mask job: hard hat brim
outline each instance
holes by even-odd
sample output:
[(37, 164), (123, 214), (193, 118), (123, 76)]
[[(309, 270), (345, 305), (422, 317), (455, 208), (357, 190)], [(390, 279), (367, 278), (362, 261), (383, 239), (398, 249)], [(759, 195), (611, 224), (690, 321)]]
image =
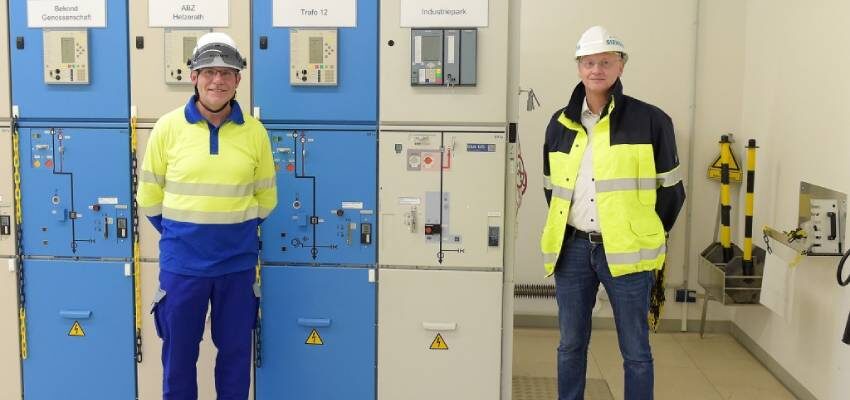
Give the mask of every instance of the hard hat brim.
[(583, 46), (575, 51), (575, 56), (576, 58), (584, 56), (603, 53), (610, 52), (614, 52), (623, 54), (624, 58), (628, 54), (624, 51), (624, 47), (605, 44), (600, 44), (598, 45), (589, 45)]
[(226, 62), (219, 57), (216, 57), (209, 61), (192, 65), (191, 70), (193, 71), (205, 68), (221, 67), (234, 69), (240, 72), (242, 68), (235, 66), (230, 63)]
[(199, 48), (189, 61), (188, 64), (191, 70), (197, 70), (202, 68), (217, 67), (225, 67), (240, 70), (244, 69), (246, 65), (246, 61), (236, 49), (228, 45), (220, 43), (212, 43)]

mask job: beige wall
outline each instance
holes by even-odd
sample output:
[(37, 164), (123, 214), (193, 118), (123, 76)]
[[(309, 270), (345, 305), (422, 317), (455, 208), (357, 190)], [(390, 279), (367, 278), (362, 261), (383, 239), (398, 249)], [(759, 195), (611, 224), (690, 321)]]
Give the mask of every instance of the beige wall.
[[(847, 23), (850, 3), (843, 0), (824, 0), (816, 2), (749, 0), (741, 11), (745, 18), (744, 56), (728, 60), (739, 67), (732, 73), (742, 78), (741, 132), (759, 140), (760, 148), (757, 193), (755, 226), (769, 225), (785, 230), (797, 226), (799, 181), (806, 181), (850, 194), (850, 138), (846, 132), (850, 122), (850, 77), (845, 71), (850, 62), (850, 27)], [(790, 315), (786, 320), (761, 307), (736, 309), (732, 321), (760, 345), (818, 399), (847, 399), (847, 383), (850, 379), (850, 347), (840, 342), (850, 305), (850, 290), (839, 288), (834, 277), (838, 258), (806, 258), (800, 263), (795, 278), (794, 301)]]

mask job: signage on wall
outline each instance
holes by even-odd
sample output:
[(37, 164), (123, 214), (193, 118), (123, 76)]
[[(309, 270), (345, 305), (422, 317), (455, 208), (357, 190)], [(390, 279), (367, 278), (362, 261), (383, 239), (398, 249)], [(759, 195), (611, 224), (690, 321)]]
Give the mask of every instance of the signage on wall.
[(32, 28), (99, 28), (106, 27), (106, 0), (27, 0), (27, 27)]
[(325, 28), (348, 27), (356, 27), (356, 16), (357, 4), (356, 0), (273, 0), (273, 27), (321, 27)]
[(229, 27), (229, 0), (186, 0), (182, 1), (168, 0), (149, 0), (148, 14), (150, 27)]
[(401, 0), (400, 7), (400, 26), (414, 28), (459, 27), (488, 27), (489, 0)]

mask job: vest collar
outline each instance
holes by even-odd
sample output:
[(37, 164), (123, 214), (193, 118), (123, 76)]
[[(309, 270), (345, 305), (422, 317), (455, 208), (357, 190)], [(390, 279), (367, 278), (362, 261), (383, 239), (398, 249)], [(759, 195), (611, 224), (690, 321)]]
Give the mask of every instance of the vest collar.
[[(205, 121), (205, 119), (199, 110), (196, 104), (198, 97), (197, 95), (193, 95), (187, 103), (184, 109), (184, 115), (187, 122), (191, 124), (194, 124), (201, 121)], [(231, 121), (240, 125), (244, 123), (244, 117), (241, 108), (236, 100), (230, 100), (231, 111), (227, 118), (222, 122)]]
[[(611, 98), (602, 111), (599, 119), (603, 119), (611, 111), (610, 119), (611, 133), (615, 132), (615, 126), (618, 121), (620, 113), (617, 107), (622, 107), (623, 103), (623, 87), (620, 79), (618, 77), (611, 89)], [(575, 88), (568, 104), (564, 109), (564, 115), (569, 119), (580, 123), (582, 108), (585, 101), (586, 93), (586, 89), (582, 82), (579, 82)], [(611, 108), (611, 99), (616, 107)]]

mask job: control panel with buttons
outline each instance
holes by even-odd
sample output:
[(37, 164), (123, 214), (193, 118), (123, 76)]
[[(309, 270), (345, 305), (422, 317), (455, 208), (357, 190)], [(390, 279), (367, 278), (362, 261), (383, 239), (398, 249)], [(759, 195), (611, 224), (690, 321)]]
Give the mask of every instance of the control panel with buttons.
[(130, 173), (129, 132), (125, 129), (97, 128), (21, 128), (19, 147), (20, 154), (21, 196), (23, 206), (22, 242), (24, 256), (128, 258), (132, 255), (132, 213)]
[(211, 31), (208, 29), (172, 29), (168, 28), (164, 30), (164, 69), (165, 83), (172, 85), (191, 85), (190, 71), (187, 64), (192, 55), (198, 39), (204, 34)]
[(71, 30), (58, 30), (46, 29), (43, 31), (44, 77), (45, 84), (89, 84), (89, 58), (87, 29)]
[(375, 211), (376, 163), (377, 140), (375, 131), (281, 129), (273, 126), (269, 133), (276, 173), (278, 205), (267, 218), (260, 233), (263, 245), (262, 260), (265, 265), (320, 264), (372, 265), (376, 259), (377, 228)]
[(292, 28), (290, 32), (290, 84), (294, 86), (336, 86), (338, 82), (337, 69), (337, 29), (312, 29)]
[(429, 126), (408, 130), (385, 129), (379, 133), (379, 205), (380, 234), (383, 239), (377, 241), (380, 265), (389, 266), (455, 268), (502, 268), (505, 238), (505, 189), (506, 137), (503, 132), (469, 131), (438, 131)]

